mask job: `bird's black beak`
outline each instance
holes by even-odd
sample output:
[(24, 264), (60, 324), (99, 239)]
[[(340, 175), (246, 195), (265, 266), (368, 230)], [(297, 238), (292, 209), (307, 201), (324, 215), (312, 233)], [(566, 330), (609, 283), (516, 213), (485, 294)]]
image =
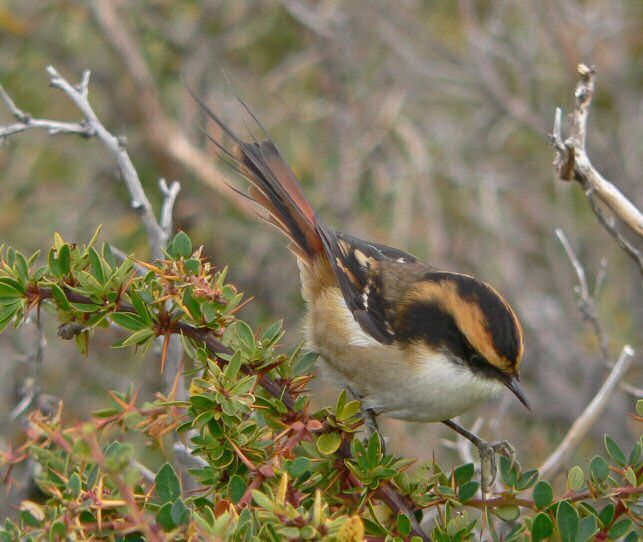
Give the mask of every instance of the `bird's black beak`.
[(519, 378), (516, 374), (515, 376), (505, 377), (503, 380), (504, 385), (508, 388), (527, 409), (531, 412), (531, 408), (527, 399), (526, 395), (524, 391), (518, 382)]

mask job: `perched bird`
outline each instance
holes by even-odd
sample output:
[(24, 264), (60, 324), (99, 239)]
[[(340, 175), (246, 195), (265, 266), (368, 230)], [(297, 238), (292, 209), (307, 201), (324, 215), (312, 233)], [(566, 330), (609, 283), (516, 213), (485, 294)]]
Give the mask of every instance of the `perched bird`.
[[(401, 250), (357, 238), (333, 229), (319, 216), (305, 196), (295, 175), (257, 119), (241, 101), (247, 112), (267, 136), (265, 140), (242, 141), (197, 95), (192, 94), (218, 128), (219, 137), (208, 136), (222, 157), (250, 182), (249, 197), (264, 210), (264, 218), (287, 236), (299, 265), (302, 293), (307, 309), (305, 332), (309, 348), (320, 355), (324, 375), (339, 386), (346, 387), (362, 402), (367, 425), (376, 430), (375, 416), (382, 414), (398, 419), (421, 422), (443, 422), (474, 442), (482, 459), (483, 489), (487, 489), (495, 477), (495, 453), (504, 453), (515, 459), (515, 453), (507, 442), (488, 443), (451, 420), (505, 389), (509, 390), (529, 409), (526, 397), (518, 383), (520, 366), (523, 355), (523, 331), (516, 315), (506, 300), (491, 286), (469, 275), (438, 269)], [(225, 146), (225, 135), (231, 140), (232, 147)]]

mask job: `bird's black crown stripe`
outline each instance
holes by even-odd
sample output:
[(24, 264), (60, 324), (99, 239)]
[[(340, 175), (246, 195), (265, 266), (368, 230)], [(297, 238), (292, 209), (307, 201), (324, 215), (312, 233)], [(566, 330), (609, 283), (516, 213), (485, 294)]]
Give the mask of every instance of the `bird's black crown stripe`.
[(452, 273), (432, 273), (425, 275), (424, 280), (434, 282), (452, 281), (456, 284), (459, 295), (465, 300), (476, 304), (484, 315), (487, 322), (487, 330), (490, 334), (494, 343), (496, 351), (507, 359), (513, 361), (517, 360), (520, 353), (521, 343), (520, 334), (516, 320), (510, 310), (496, 292), (482, 282), (469, 276)]

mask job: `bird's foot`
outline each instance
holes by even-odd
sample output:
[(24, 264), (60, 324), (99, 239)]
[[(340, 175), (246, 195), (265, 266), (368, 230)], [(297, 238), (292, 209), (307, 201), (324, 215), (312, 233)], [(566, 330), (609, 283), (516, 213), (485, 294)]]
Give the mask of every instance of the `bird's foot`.
[(376, 434), (380, 441), (382, 453), (386, 454), (385, 440), (383, 436), (381, 435), (377, 421), (377, 415), (373, 409), (366, 408), (362, 408), (361, 412), (364, 422), (366, 434), (366, 445), (373, 435)]
[(364, 404), (364, 398), (353, 390), (352, 388), (348, 387), (347, 390), (352, 398), (361, 402), (361, 415), (364, 422), (365, 434), (366, 432), (365, 444), (368, 444), (373, 434), (377, 434), (380, 441), (382, 453), (386, 453), (386, 439), (381, 435), (377, 421), (377, 414), (374, 409), (365, 407)]
[(506, 440), (491, 442), (482, 441), (478, 444), (478, 448), (481, 464), (481, 486), (483, 494), (490, 492), (495, 482), (497, 474), (497, 466), (496, 455), (500, 454), (510, 459), (512, 469), (515, 465), (519, 465), (515, 448)]

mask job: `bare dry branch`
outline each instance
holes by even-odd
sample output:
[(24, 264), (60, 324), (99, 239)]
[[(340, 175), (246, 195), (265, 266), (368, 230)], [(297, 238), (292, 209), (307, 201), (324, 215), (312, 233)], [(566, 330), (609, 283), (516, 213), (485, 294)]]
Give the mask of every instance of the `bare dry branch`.
[(50, 76), (51, 85), (65, 92), (85, 116), (86, 121), (92, 128), (96, 136), (116, 157), (122, 177), (130, 193), (132, 207), (140, 213), (151, 243), (154, 258), (162, 257), (162, 249), (167, 241), (167, 236), (157, 221), (148, 198), (143, 188), (137, 172), (125, 148), (124, 140), (113, 135), (107, 130), (98, 118), (87, 99), (87, 85), (89, 77), (85, 74), (79, 87), (72, 85), (64, 78), (58, 72), (53, 66), (48, 66), (47, 71)]
[(33, 321), (36, 328), (34, 346), (34, 350), (29, 356), (27, 361), (30, 366), (31, 374), (29, 378), (25, 380), (22, 392), (23, 397), (20, 401), (13, 409), (8, 417), (10, 421), (15, 421), (29, 411), (35, 406), (39, 405), (42, 390), (41, 383), (41, 370), (45, 348), (47, 343), (42, 322), (39, 318)]
[[(49, 134), (62, 133), (77, 133), (87, 137), (96, 136), (116, 158), (122, 176), (130, 195), (132, 207), (139, 212), (147, 232), (152, 252), (154, 258), (162, 258), (164, 249), (172, 232), (172, 213), (174, 204), (180, 190), (180, 183), (176, 180), (168, 186), (165, 179), (159, 179), (159, 185), (163, 198), (160, 223), (157, 219), (134, 166), (125, 148), (125, 139), (111, 134), (104, 126), (97, 116), (88, 100), (90, 71), (86, 70), (83, 74), (79, 85), (72, 85), (52, 66), (48, 66), (47, 71), (50, 77), (51, 86), (63, 90), (85, 117), (81, 123), (64, 123), (41, 119), (33, 119), (17, 107), (7, 93), (0, 86), (0, 95), (8, 109), (19, 120), (16, 124), (0, 129), (0, 140), (10, 135), (32, 128), (46, 128)], [(29, 387), (22, 400), (14, 409), (10, 417), (14, 420), (37, 402), (40, 391), (39, 380), (39, 369), (43, 353), (39, 350), (34, 357), (34, 373), (29, 382)], [(164, 375), (167, 391), (171, 389), (180, 369), (183, 350), (180, 337), (172, 337), (168, 351), (167, 370)], [(186, 394), (183, 378), (179, 377), (177, 393), (181, 398)], [(40, 326), (39, 337), (44, 337)]]
[[(70, 123), (41, 119), (33, 119), (17, 107), (1, 86), (0, 94), (9, 111), (18, 119), (18, 123), (0, 128), (0, 139), (33, 128), (45, 128), (50, 135), (61, 133), (74, 133), (89, 137), (96, 136), (116, 158), (123, 179), (130, 194), (132, 207), (139, 212), (148, 234), (154, 258), (162, 257), (162, 249), (167, 244), (168, 235), (158, 223), (135, 168), (125, 148), (125, 138), (116, 137), (107, 130), (97, 116), (88, 100), (89, 69), (84, 72), (79, 85), (71, 85), (52, 65), (46, 68), (50, 78), (50, 85), (64, 92), (86, 118), (81, 123)], [(174, 183), (168, 191), (172, 197), (166, 195), (166, 200), (173, 202), (179, 189)]]
[(132, 459), (130, 463), (132, 467), (139, 471), (141, 475), (147, 482), (151, 484), (155, 483), (155, 479), (156, 477), (155, 473), (148, 468), (140, 462), (134, 459)]
[(173, 446), (173, 450), (177, 455), (181, 457), (182, 463), (190, 466), (193, 468), (202, 468), (210, 465), (202, 458), (193, 454), (193, 450), (183, 443), (181, 442), (175, 442)]
[(14, 134), (22, 132), (32, 128), (44, 128), (50, 136), (61, 133), (67, 133), (76, 134), (88, 137), (93, 135), (91, 126), (85, 122), (74, 123), (70, 122), (62, 122), (45, 119), (37, 119), (18, 108), (2, 86), (0, 84), (0, 96), (10, 113), (17, 119), (16, 123), (6, 126), (0, 127), (0, 145), (6, 140), (6, 138)]
[(605, 274), (605, 264), (603, 263), (597, 275), (593, 294), (590, 290), (583, 265), (581, 264), (564, 232), (557, 228), (555, 232), (573, 266), (579, 281), (579, 286), (575, 289), (578, 297), (577, 304), (583, 320), (590, 324), (599, 343), (604, 364), (609, 364), (609, 340), (604, 331), (597, 312), (596, 302)]
[(614, 390), (628, 370), (635, 352), (631, 346), (625, 345), (615, 365), (599, 391), (572, 425), (567, 434), (560, 444), (539, 468), (540, 474), (543, 479), (551, 478), (557, 474), (587, 434), (607, 406)]
[(558, 179), (566, 181), (575, 180), (581, 184), (599, 221), (616, 240), (623, 250), (636, 261), (643, 273), (643, 257), (638, 249), (624, 238), (616, 228), (613, 220), (605, 216), (598, 204), (597, 199), (604, 204), (638, 236), (643, 239), (643, 214), (618, 189), (615, 185), (600, 174), (593, 166), (586, 152), (587, 118), (595, 87), (595, 69), (582, 63), (578, 67), (580, 78), (575, 91), (576, 106), (571, 117), (570, 135), (563, 141), (561, 129), (561, 109), (556, 110), (553, 132), (550, 139), (556, 153), (554, 164)]
[(163, 202), (161, 210), (160, 226), (168, 240), (173, 230), (173, 207), (181, 187), (180, 183), (178, 181), (174, 181), (168, 186), (165, 179), (161, 178), (159, 181), (159, 186), (163, 196)]

